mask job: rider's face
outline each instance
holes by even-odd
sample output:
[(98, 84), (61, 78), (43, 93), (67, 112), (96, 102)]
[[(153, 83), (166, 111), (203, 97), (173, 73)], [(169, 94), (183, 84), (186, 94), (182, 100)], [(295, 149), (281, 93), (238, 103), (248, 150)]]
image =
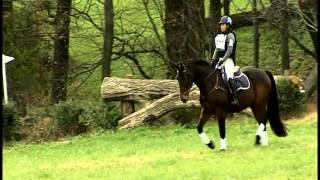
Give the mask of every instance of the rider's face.
[(227, 24), (220, 24), (220, 28), (221, 32), (226, 32), (227, 28)]

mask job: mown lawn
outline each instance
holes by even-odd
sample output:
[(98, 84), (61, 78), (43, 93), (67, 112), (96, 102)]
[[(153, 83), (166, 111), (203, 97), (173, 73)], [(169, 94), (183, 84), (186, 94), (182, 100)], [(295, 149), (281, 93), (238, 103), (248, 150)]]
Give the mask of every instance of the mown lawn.
[[(220, 153), (217, 148), (213, 151), (202, 145), (194, 128), (188, 129), (172, 125), (168, 127), (146, 127), (121, 131), (114, 133), (110, 132), (71, 138), (60, 142), (54, 142), (43, 144), (17, 144), (3, 150), (3, 176), (5, 180), (50, 179), (158, 179), (276, 179), (317, 179), (317, 115), (315, 112), (312, 116), (286, 121), (289, 129), (289, 136), (285, 138), (278, 138), (269, 131), (269, 147), (257, 147), (253, 146), (256, 127), (255, 120), (245, 117), (240, 120), (232, 120), (227, 122), (227, 136), (228, 150)], [(218, 147), (218, 130), (216, 122), (209, 122), (206, 127), (207, 134), (212, 138)]]

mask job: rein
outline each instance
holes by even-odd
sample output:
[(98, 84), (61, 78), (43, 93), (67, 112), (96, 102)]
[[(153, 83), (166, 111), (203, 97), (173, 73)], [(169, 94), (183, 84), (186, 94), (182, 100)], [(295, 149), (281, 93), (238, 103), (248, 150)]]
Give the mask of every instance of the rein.
[[(223, 88), (218, 85), (219, 83), (219, 77), (217, 73), (215, 85), (213, 89), (209, 91), (209, 94), (208, 92), (207, 96), (214, 92), (216, 90), (221, 90), (227, 93), (228, 95), (228, 92)], [(213, 70), (204, 80), (205, 80), (211, 76), (214, 72)]]
[(209, 72), (209, 76), (208, 74), (206, 78), (204, 78), (204, 81), (208, 79), (210, 76), (214, 74), (214, 72), (213, 70), (210, 74)]

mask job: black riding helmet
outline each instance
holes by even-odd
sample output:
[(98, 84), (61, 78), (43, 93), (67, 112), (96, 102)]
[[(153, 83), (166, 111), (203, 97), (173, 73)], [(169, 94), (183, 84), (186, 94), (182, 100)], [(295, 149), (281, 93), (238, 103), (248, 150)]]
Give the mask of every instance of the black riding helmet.
[(221, 17), (221, 18), (219, 22), (219, 24), (226, 24), (230, 26), (232, 25), (232, 19), (228, 16), (225, 16)]

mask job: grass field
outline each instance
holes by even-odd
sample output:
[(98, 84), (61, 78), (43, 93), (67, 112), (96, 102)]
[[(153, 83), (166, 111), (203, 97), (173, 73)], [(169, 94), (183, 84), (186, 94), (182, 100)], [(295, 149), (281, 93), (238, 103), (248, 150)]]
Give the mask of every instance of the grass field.
[(256, 128), (255, 119), (243, 117), (239, 120), (233, 119), (227, 122), (227, 138), (228, 150), (224, 152), (218, 152), (218, 127), (216, 122), (209, 122), (205, 128), (208, 135), (216, 142), (217, 148), (213, 151), (202, 145), (194, 128), (188, 129), (173, 125), (159, 128), (151, 127), (145, 127), (122, 131), (91, 134), (84, 137), (75, 137), (58, 142), (28, 145), (20, 143), (3, 149), (3, 176), (5, 180), (52, 179), (152, 179), (272, 179), (317, 179), (317, 113), (315, 112), (305, 117), (286, 121), (289, 131), (289, 136), (285, 138), (278, 138), (269, 131), (269, 147), (257, 147), (253, 145)]

